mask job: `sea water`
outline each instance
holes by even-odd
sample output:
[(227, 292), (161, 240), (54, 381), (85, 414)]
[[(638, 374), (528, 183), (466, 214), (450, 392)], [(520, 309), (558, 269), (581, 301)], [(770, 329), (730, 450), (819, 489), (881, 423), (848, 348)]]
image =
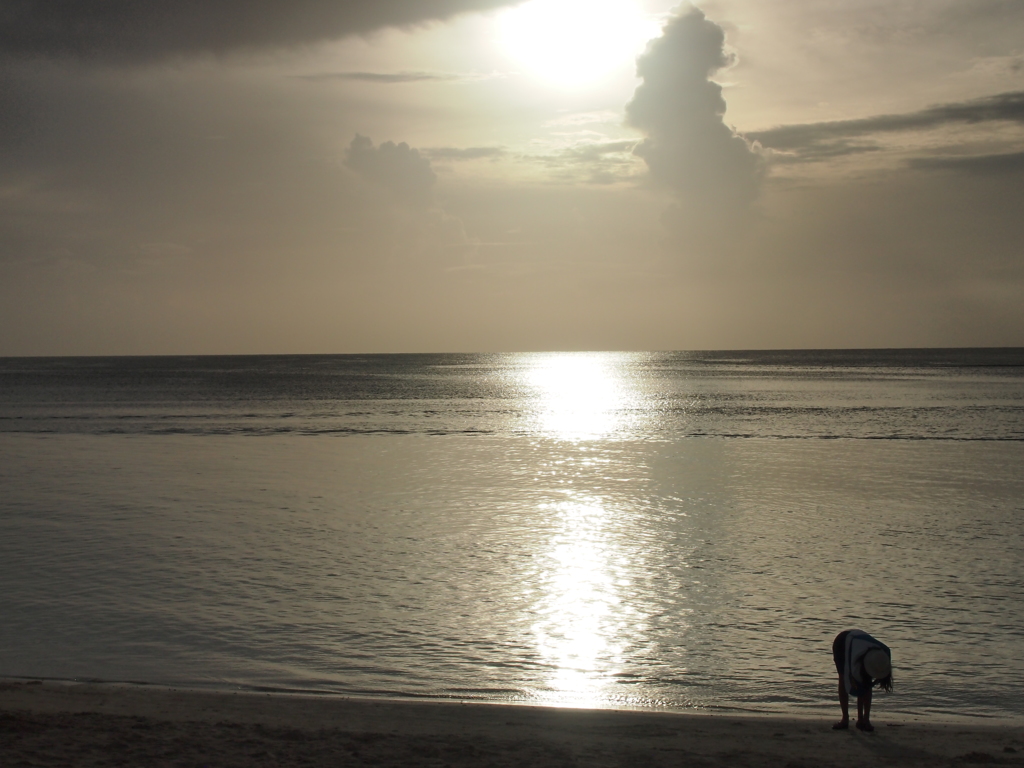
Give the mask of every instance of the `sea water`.
[(843, 628), (864, 628), (892, 647), (896, 689), (875, 707), (909, 716), (1024, 717), (1024, 357), (1023, 350), (898, 351), (0, 359), (0, 675), (580, 706), (823, 714), (835, 706), (831, 640)]

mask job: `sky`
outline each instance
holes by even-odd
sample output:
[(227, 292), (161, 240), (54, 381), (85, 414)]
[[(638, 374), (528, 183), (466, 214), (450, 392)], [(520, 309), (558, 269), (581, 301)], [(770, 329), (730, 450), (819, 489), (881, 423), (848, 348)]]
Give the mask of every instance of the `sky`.
[(649, 0), (223, 0), (201, 4), (190, 0), (0, 0), (0, 355), (79, 355), (1024, 346), (1024, 3), (1016, 0), (707, 0), (695, 5)]

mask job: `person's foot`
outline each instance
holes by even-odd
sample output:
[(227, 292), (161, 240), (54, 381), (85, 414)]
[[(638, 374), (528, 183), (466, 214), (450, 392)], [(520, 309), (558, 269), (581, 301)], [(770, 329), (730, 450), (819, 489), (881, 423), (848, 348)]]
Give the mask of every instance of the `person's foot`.
[(844, 719), (832, 725), (832, 730), (844, 730), (848, 729), (848, 720)]
[(868, 721), (864, 721), (858, 720), (856, 723), (856, 728), (862, 731), (869, 732), (874, 731), (874, 727)]

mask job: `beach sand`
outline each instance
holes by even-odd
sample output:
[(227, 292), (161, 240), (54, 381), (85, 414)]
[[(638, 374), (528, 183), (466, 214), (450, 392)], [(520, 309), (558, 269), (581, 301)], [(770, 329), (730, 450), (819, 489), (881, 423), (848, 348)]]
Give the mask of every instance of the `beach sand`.
[(404, 701), (251, 693), (212, 692), (140, 686), (0, 681), (0, 764), (5, 768), (36, 766), (403, 766), (537, 766), (667, 766), (682, 767), (784, 766), (789, 768), (835, 766), (963, 766), (977, 764), (1024, 766), (1024, 727), (913, 722), (888, 717), (876, 702), (876, 732), (831, 731), (831, 720), (551, 708), (447, 702)]

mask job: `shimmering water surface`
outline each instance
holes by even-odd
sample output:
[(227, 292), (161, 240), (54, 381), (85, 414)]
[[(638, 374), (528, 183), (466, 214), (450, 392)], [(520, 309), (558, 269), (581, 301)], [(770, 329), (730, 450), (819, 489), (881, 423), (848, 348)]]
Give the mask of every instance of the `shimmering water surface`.
[(817, 714), (835, 706), (831, 637), (852, 625), (868, 630), (893, 647), (897, 692), (878, 701), (879, 711), (1024, 719), (1024, 351), (1020, 350), (941, 351), (34, 359), (0, 359), (0, 674), (595, 706), (731, 709)]

